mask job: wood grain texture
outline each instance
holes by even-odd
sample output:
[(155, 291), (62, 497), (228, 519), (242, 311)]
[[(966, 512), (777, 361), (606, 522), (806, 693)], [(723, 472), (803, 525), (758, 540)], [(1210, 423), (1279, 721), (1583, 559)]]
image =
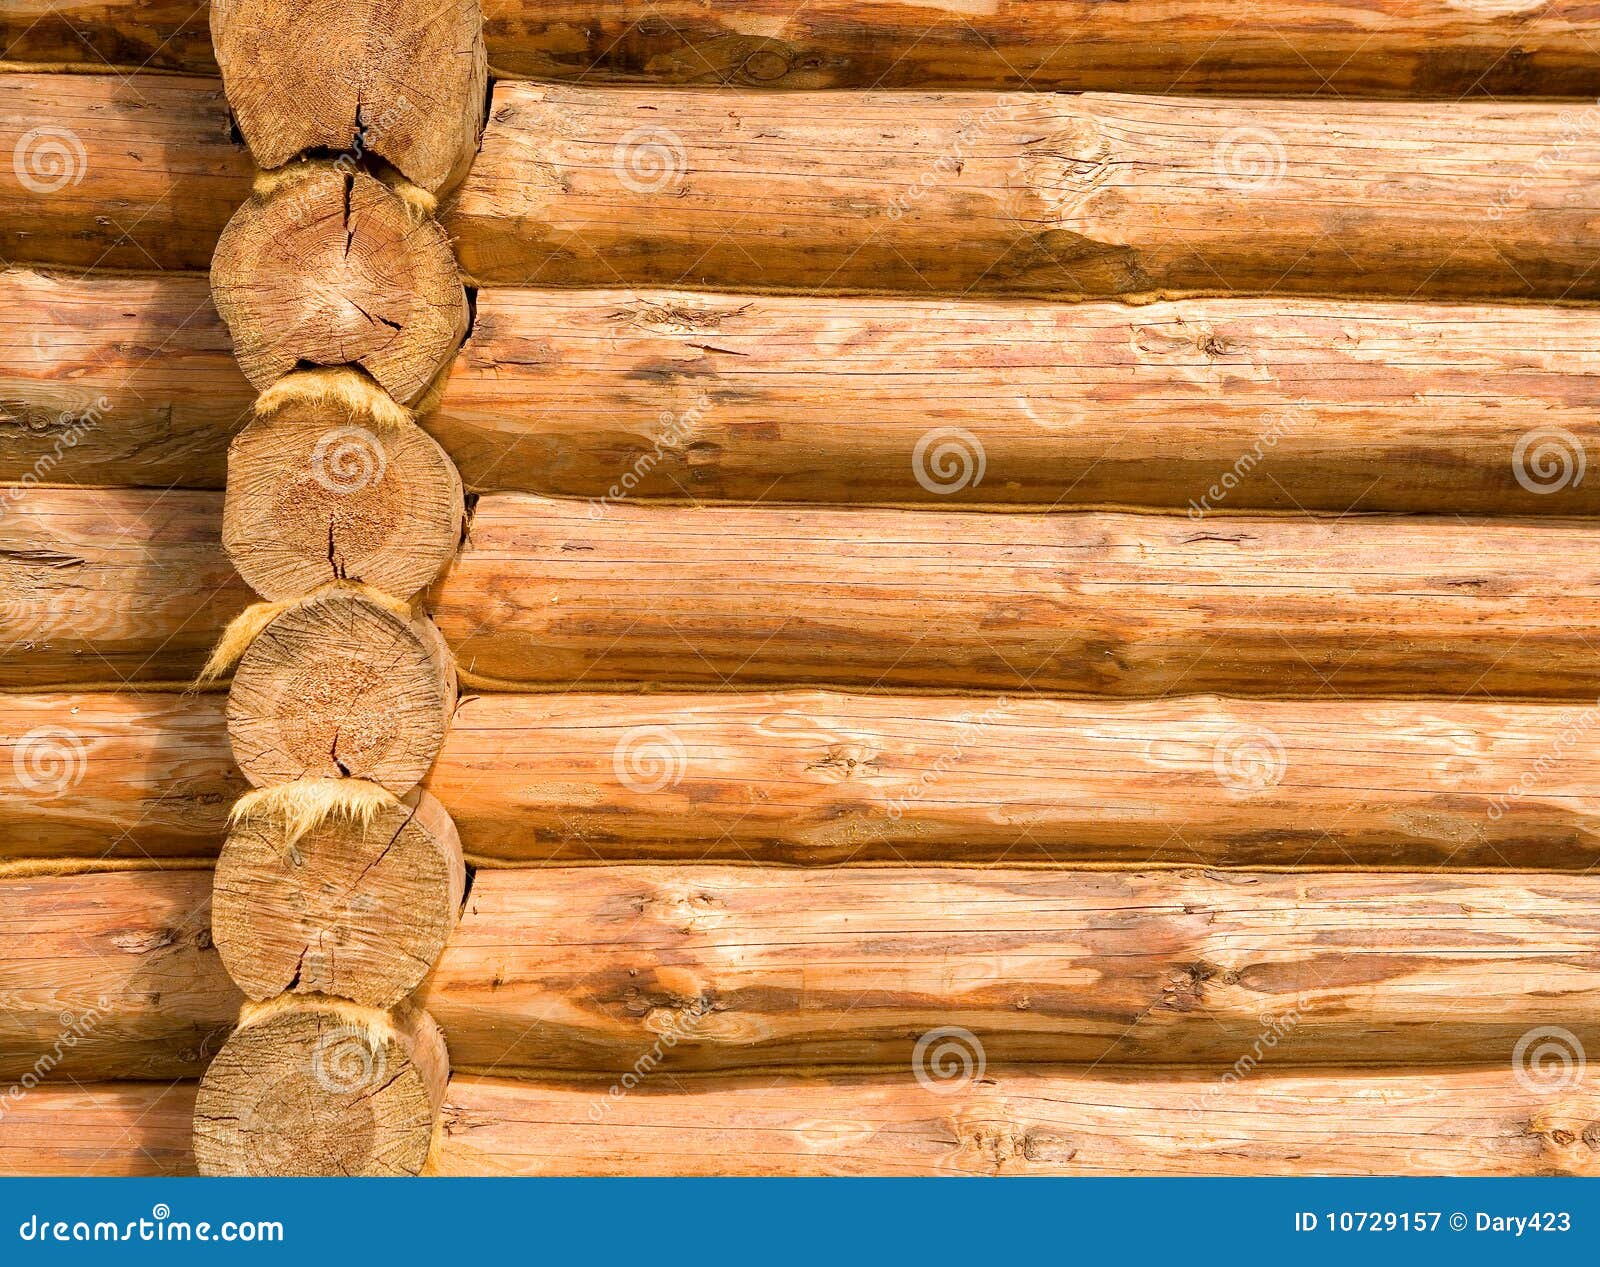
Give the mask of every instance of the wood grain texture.
[[(1600, 17), (1588, 0), (1558, 0), (1534, 6), (1468, 6), (1444, 0), (1384, 0), (1363, 4), (1287, 0), (1224, 12), (1186, 0), (1139, 0), (1111, 5), (1085, 0), (996, 0), (992, 3), (894, 3), (890, 0), (816, 0), (798, 9), (786, 0), (535, 0), (484, 0), (486, 35), (497, 77), (787, 88), (1105, 88), (1161, 91), (1457, 97), (1465, 94), (1595, 96), (1600, 86), (1592, 51), (1600, 35)], [(203, 5), (183, 0), (19, 0), (0, 13), (0, 38), (13, 61), (206, 70), (214, 66)]]
[(255, 394), (236, 367), (225, 328), (215, 314), (205, 278), (192, 276), (73, 278), (22, 269), (0, 271), (0, 480), (112, 485), (223, 487), (227, 441), (246, 420)]
[(3, 701), (5, 724), (0, 734), (0, 857), (133, 859), (211, 855), (221, 846), (229, 807), (250, 786), (235, 767), (227, 744), (223, 696), (97, 692), (84, 694), (8, 695)]
[(244, 148), (230, 139), (226, 104), (215, 80), (160, 76), (0, 74), (0, 152), (12, 160), (0, 165), (0, 258), (9, 263), (156, 272), (174, 269), (205, 270), (222, 226), (250, 190), (252, 166)]
[[(973, 862), (1343, 867), (1433, 866), (1586, 870), (1594, 863), (1599, 744), (1590, 707), (1440, 701), (1296, 702), (1195, 697), (1151, 702), (880, 696), (798, 691), (644, 697), (578, 692), (542, 696), (470, 695), (462, 700), (426, 786), (448, 806), (472, 855), (505, 863), (655, 860), (801, 864)], [(9, 732), (0, 741), (0, 857), (77, 858), (211, 855), (220, 847), (228, 805), (245, 789), (227, 746), (221, 698), (94, 694), (8, 697)]]
[[(615, 1098), (606, 1082), (525, 1082), (457, 1076), (449, 1083), (436, 1165), (441, 1175), (532, 1175), (1118, 1175), (1593, 1175), (1600, 1106), (1584, 1088), (1541, 1090), (1523, 1085), (1506, 1066), (1474, 1069), (1278, 1071), (1268, 1067), (1224, 1088), (1209, 1071), (1048, 1070), (990, 1066), (980, 1081), (929, 1092), (902, 1074), (847, 1073), (749, 1078), (661, 1076)], [(0, 1175), (193, 1173), (189, 1141), (195, 1084), (95, 1083), (78, 1087), (42, 1085), (0, 1117)]]
[(1600, 294), (1594, 173), (1600, 166), (1600, 141), (1561, 104), (1433, 104), (1206, 101), (1124, 95), (735, 93), (724, 90), (647, 91), (498, 84), (480, 156), (445, 217), (466, 272), (482, 283), (562, 286), (679, 285), (725, 289), (1086, 296), (1232, 291), (1582, 299)]
[[(1520, 1038), (1539, 1027), (1561, 1027), (1590, 1052), (1600, 1037), (1600, 880), (1592, 876), (1447, 876), (898, 868), (813, 869), (637, 865), (477, 872), (461, 923), (417, 1000), (442, 1026), (454, 1068), (507, 1076), (565, 1069), (613, 1079), (653, 1071), (859, 1066), (945, 1077), (937, 1047), (953, 1036), (991, 1063), (1205, 1065), (1219, 1075), (1236, 1065), (1459, 1064), (1510, 1067)], [(4, 882), (6, 933), (16, 947), (4, 964), (9, 1060), (25, 1068), (53, 1049), (62, 1012), (107, 996), (90, 1038), (69, 1053), (77, 1078), (196, 1074), (211, 1036), (231, 1024), (239, 999), (203, 933), (210, 878), (205, 872), (145, 872)]]
[(0, 487), (5, 509), (0, 522), (0, 686), (32, 690), (72, 684), (133, 685), (143, 682), (193, 679), (223, 626), (252, 599), (221, 549), (221, 498), (218, 494), (59, 487), (20, 488)]
[(31, 1074), (47, 1080), (110, 1078), (168, 1079), (199, 1074), (231, 1030), (242, 999), (212, 946), (209, 929), (211, 873), (145, 871), (0, 881), (0, 1080), (10, 1082)]
[(74, 1084), (48, 1081), (4, 1107), (0, 1117), (0, 1176), (172, 1176), (196, 1174), (192, 1146), (192, 1117), (196, 1086), (195, 1082), (147, 1083), (125, 1081)]
[[(478, 296), (473, 330), (425, 427), (445, 445), (474, 491), (525, 491), (578, 497), (998, 505), (1066, 509), (1102, 502), (1174, 507), (1587, 514), (1600, 512), (1600, 480), (1565, 481), (1528, 460), (1565, 430), (1587, 454), (1600, 452), (1595, 412), (1600, 319), (1582, 307), (1368, 303), (1287, 298), (1185, 301), (1142, 307), (765, 296), (676, 291), (488, 289)], [(21, 480), (40, 470), (55, 482), (222, 488), (225, 446), (254, 400), (199, 278), (69, 280), (17, 269), (1, 274), (0, 479)], [(962, 482), (959, 464), (926, 485), (916, 478), (917, 445), (931, 433), (923, 469), (951, 427), (969, 431), (983, 448), (982, 476)], [(86, 428), (70, 422), (103, 395), (109, 407)]]
[(499, 494), (479, 501), (465, 548), (431, 594), (437, 620), (463, 669), (510, 686), (662, 684), (742, 687), (787, 683), (1143, 696), (1176, 693), (1285, 694), (1412, 693), (1586, 698), (1600, 694), (1600, 672), (1589, 632), (1600, 615), (1599, 530), (1591, 521), (1387, 517), (1162, 516), (1112, 513), (1038, 515), (890, 510), (597, 506)]
[(1600, 480), (1565, 480), (1528, 462), (1542, 443), (1600, 453), (1592, 403), (1600, 393), (1600, 319), (1587, 308), (1377, 303), (1287, 298), (1190, 300), (1144, 306), (745, 295), (674, 291), (482, 291), (471, 338), (456, 361), (439, 410), (424, 420), (475, 489), (544, 492), (583, 498), (1034, 505), (1043, 510), (1112, 503), (1188, 509), (1366, 510), (1581, 514), (1600, 512)]
[(1227, 1087), (1204, 1071), (1046, 1070), (990, 1066), (981, 1079), (927, 1090), (905, 1074), (685, 1079), (664, 1073), (615, 1098), (605, 1083), (531, 1083), (460, 1077), (451, 1082), (437, 1167), (446, 1175), (914, 1176), (919, 1175), (1463, 1175), (1596, 1174), (1600, 1108), (1591, 1089), (1530, 1090), (1499, 1062), (1483, 1069), (1281, 1071), (1263, 1068)]

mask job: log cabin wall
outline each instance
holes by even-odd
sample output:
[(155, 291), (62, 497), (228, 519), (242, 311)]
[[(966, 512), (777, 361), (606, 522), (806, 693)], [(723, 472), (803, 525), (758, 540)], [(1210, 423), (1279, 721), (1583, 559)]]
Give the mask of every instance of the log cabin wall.
[(1594, 444), (1600, 5), (1388, 0), (1356, 10), (1285, 3), (1223, 19), (1192, 0), (908, 6), (878, 1), (626, 3), (213, 2), (208, 15), (158, 0), (78, 0), (0, 17), (0, 417), (0, 689), (0, 1173), (348, 1174), (1514, 1174), (1600, 1171), (1600, 1101), (1582, 1075), (1600, 993), (1594, 787), (1600, 771)]

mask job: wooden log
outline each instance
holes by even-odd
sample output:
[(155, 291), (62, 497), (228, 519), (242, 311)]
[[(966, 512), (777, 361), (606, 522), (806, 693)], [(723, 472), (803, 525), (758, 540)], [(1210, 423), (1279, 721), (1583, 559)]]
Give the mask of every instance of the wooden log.
[(249, 154), (229, 137), (227, 109), (217, 81), (174, 77), (0, 74), (0, 153), (11, 157), (0, 166), (0, 253), (5, 262), (149, 272), (207, 268), (219, 231), (250, 189)]
[[(1586, 308), (1378, 303), (1298, 299), (1197, 299), (1138, 307), (1090, 302), (1064, 305), (618, 291), (484, 290), (438, 411), (424, 420), (475, 489), (531, 491), (610, 501), (633, 497), (710, 500), (1077, 506), (1114, 503), (1186, 509), (1366, 510), (1584, 514), (1600, 512), (1600, 481), (1541, 476), (1527, 458), (1542, 443), (1566, 443), (1573, 455), (1600, 450), (1592, 409), (1600, 318)], [(959, 444), (966, 432), (975, 463), (939, 469), (941, 445)]]
[(1213, 1072), (1100, 1068), (1088, 1071), (989, 1067), (981, 1079), (924, 1087), (906, 1073), (648, 1080), (633, 1090), (603, 1083), (529, 1083), (456, 1076), (451, 1082), (436, 1169), (444, 1175), (906, 1176), (925, 1175), (1536, 1175), (1600, 1173), (1592, 1141), (1600, 1131), (1600, 1104), (1589, 1086), (1532, 1086), (1500, 1062), (1484, 1069), (1345, 1069), (1291, 1072), (1263, 1068), (1226, 1085)]
[[(141, 871), (0, 880), (0, 1085), (28, 1080), (54, 1084), (97, 1077), (163, 1079), (198, 1075), (231, 1029), (242, 998), (212, 947), (209, 929), (209, 871)], [(12, 1106), (0, 1095), (0, 1113)]]
[[(1600, 480), (1543, 478), (1528, 450), (1567, 432), (1586, 455), (1600, 445), (1592, 410), (1600, 319), (1584, 307), (1398, 304), (1292, 299), (1193, 300), (1144, 306), (837, 299), (666, 291), (490, 290), (479, 294), (472, 334), (453, 366), (440, 407), (421, 422), (451, 453), (469, 487), (603, 498), (1035, 505), (1058, 510), (1114, 502), (1198, 511), (1253, 508), (1555, 514), (1600, 514)], [(233, 362), (226, 332), (196, 278), (70, 280), (17, 270), (0, 274), (0, 473), (16, 482), (44, 466), (57, 482), (222, 488), (225, 445), (255, 397)], [(916, 479), (916, 447), (931, 430), (967, 429), (983, 447), (984, 474), (978, 480)], [(97, 426), (70, 425), (102, 395), (110, 402)]]
[(248, 603), (249, 594), (220, 549), (221, 505), (217, 494), (11, 486), (0, 489), (0, 611), (4, 615), (4, 636), (0, 638), (0, 687), (37, 691), (58, 685), (92, 684), (127, 687), (153, 681), (193, 680), (222, 627)]
[(465, 530), (465, 508), (460, 478), (446, 453), (374, 384), (350, 370), (290, 374), (261, 397), (254, 420), (231, 445), (222, 540), (240, 574), (265, 599), (297, 598), (332, 580), (357, 580), (401, 597), (410, 597), (434, 579), (453, 556)]
[(77, 1085), (46, 1083), (13, 1103), (0, 1102), (0, 1176), (61, 1176), (90, 1177), (191, 1175), (195, 1173), (192, 1144), (195, 1083), (103, 1082)]
[(116, 485), (223, 487), (227, 441), (246, 417), (254, 395), (233, 361), (227, 333), (212, 308), (206, 279), (192, 276), (73, 278), (21, 269), (0, 271), (0, 480)]
[(263, 389), (300, 366), (359, 366), (402, 405), (415, 402), (453, 355), (468, 327), (468, 306), (447, 238), (437, 224), (390, 186), (352, 166), (306, 162), (265, 177), (223, 230), (212, 267), (212, 290), (217, 309), (229, 329), (240, 368), (253, 385)]
[(0, 738), (0, 858), (143, 860), (215, 855), (222, 841), (229, 807), (250, 786), (234, 766), (227, 742), (222, 697), (99, 692), (61, 695), (7, 695), (3, 702), (7, 722)]
[(1171, 693), (1302, 694), (1342, 692), (1596, 698), (1600, 671), (1587, 631), (1600, 617), (1600, 580), (1589, 563), (1600, 535), (1589, 521), (1209, 516), (1205, 520), (1136, 514), (1035, 515), (889, 510), (605, 507), (502, 494), (479, 501), (465, 549), (430, 595), (436, 618), (463, 669), (499, 685), (542, 688), (569, 683), (740, 686), (792, 683), (1145, 696)]
[[(251, 1000), (265, 1001), (283, 993), (328, 995), (372, 1007), (392, 1007), (413, 991), (438, 958), (459, 915), (466, 880), (460, 840), (447, 813), (433, 796), (415, 791), (403, 801), (383, 793), (378, 807), (364, 814), (332, 814), (299, 835), (281, 806), (246, 816), (230, 834), (217, 862), (212, 899), (211, 933), (230, 976)], [(302, 785), (290, 785), (276, 792), (305, 795)]]
[[(1157, 0), (1107, 5), (1088, 0), (1002, 0), (986, 5), (899, 6), (864, 0), (815, 0), (799, 9), (770, 0), (724, 0), (712, 7), (695, 1), (484, 0), (486, 31), (496, 77), (680, 84), (724, 83), (757, 88), (1034, 88), (1435, 97), (1534, 95), (1592, 97), (1600, 93), (1600, 75), (1591, 56), (1600, 28), (1586, 0), (1556, 0), (1540, 5), (1469, 5), (1447, 0), (1387, 0), (1355, 10), (1300, 0), (1222, 13), (1206, 6)], [(13, 60), (198, 70), (215, 66), (203, 11), (183, 0), (39, 0), (0, 12), (0, 36)]]
[(461, 178), (474, 155), (485, 103), (486, 62), (478, 0), (451, 0), (424, 9), (400, 0), (324, 0), (310, 4), (285, 4), (275, 0), (210, 0), (210, 24), (217, 60), (238, 127), (261, 167), (276, 168), (309, 151), (347, 151), (384, 160), (416, 184), (434, 193)]
[[(963, 1056), (992, 1063), (1200, 1064), (1212, 1069), (1394, 1063), (1526, 1066), (1531, 1076), (1600, 1041), (1600, 880), (1592, 875), (1292, 874), (933, 867), (819, 868), (630, 865), (477, 871), (461, 923), (417, 999), (442, 1027), (455, 1068), (510, 1076), (562, 1069), (617, 1080), (629, 1072), (840, 1066), (878, 1067), (935, 1078)], [(62, 1009), (108, 997), (90, 1039), (73, 1053), (75, 1078), (193, 1076), (205, 1061), (199, 1045), (228, 1025), (238, 996), (215, 950), (172, 928), (204, 929), (210, 878), (203, 872), (151, 872), (2, 882), (11, 954), (4, 965), (8, 1061), (27, 1068), (54, 1048)]]
[[(481, 283), (568, 286), (663, 284), (729, 289), (1089, 296), (1220, 290), (1579, 299), (1598, 295), (1590, 170), (1600, 164), (1600, 139), (1572, 123), (1571, 107), (1555, 104), (1330, 104), (1100, 95), (739, 94), (715, 90), (659, 94), (554, 85), (498, 84), (481, 153), (446, 218), (465, 271)], [(1337, 196), (1355, 190), (1358, 218)]]
[(358, 778), (372, 782), (402, 797), (426, 775), (442, 744), (456, 700), (456, 675), (450, 652), (430, 620), (414, 616), (402, 602), (380, 603), (373, 591), (322, 590), (279, 613), (249, 645), (235, 671), (227, 705), (228, 733), (234, 759), (244, 776), (259, 788), (304, 779)]
[[(475, 858), (511, 863), (752, 860), (770, 864), (957, 863), (1466, 868), (1585, 871), (1595, 862), (1593, 787), (1600, 777), (1593, 709), (1441, 700), (1291, 702), (1193, 697), (1154, 701), (999, 700), (787, 692), (644, 697), (572, 691), (538, 696), (472, 695), (462, 700), (426, 786), (445, 803)], [(229, 805), (244, 788), (227, 745), (220, 697), (93, 695), (11, 696), (6, 706), (20, 740), (0, 741), (0, 857), (134, 858), (215, 854)]]
[(630, 1070), (875, 1065), (934, 1075), (965, 1046), (986, 1061), (1203, 1063), (1226, 1069), (1244, 1056), (1292, 1064), (1510, 1062), (1521, 1038), (1540, 1027), (1559, 1027), (1589, 1051), (1600, 1038), (1600, 879), (1581, 877), (1217, 873), (914, 868), (787, 869), (753, 866), (625, 866), (477, 872), (461, 925), (418, 999), (446, 1031), (454, 1067), (462, 1071), (585, 1070), (619, 1077)]
[(249, 1011), (207, 1070), (196, 1095), (194, 1145), (197, 1168), (202, 1175), (299, 1176), (374, 1176), (417, 1175), (425, 1162), (448, 1080), (447, 1056), (438, 1028), (425, 1014), (408, 1007), (389, 1014), (342, 1004), (286, 1000)]
[[(1267, 1066), (1225, 1086), (1209, 1071), (1096, 1069), (1092, 1071), (988, 1066), (983, 1079), (927, 1090), (903, 1072), (662, 1079), (615, 1096), (606, 1082), (525, 1082), (457, 1076), (448, 1083), (435, 1170), (457, 1176), (560, 1175), (806, 1176), (975, 1174), (1108, 1175), (1593, 1175), (1599, 1105), (1584, 1086), (1540, 1087), (1500, 1064), (1482, 1068), (1274, 1070)], [(0, 1175), (189, 1173), (193, 1084), (101, 1084), (41, 1087), (10, 1110), (0, 1127)]]

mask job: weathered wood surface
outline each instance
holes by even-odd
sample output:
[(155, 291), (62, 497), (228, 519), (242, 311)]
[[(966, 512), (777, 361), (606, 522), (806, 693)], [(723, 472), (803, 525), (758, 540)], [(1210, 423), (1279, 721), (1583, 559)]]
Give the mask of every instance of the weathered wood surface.
[(235, 766), (227, 743), (223, 696), (96, 692), (81, 694), (11, 694), (4, 697), (5, 725), (0, 734), (0, 856), (11, 858), (133, 859), (214, 855), (221, 846), (229, 807), (249, 786)]
[(0, 1176), (173, 1176), (196, 1174), (192, 1146), (195, 1083), (94, 1082), (77, 1084), (48, 1080), (14, 1102), (0, 1102)]
[[(1445, 866), (1584, 871), (1592, 866), (1600, 742), (1589, 707), (1444, 701), (1290, 702), (1198, 698), (1100, 703), (1013, 698), (888, 697), (799, 691), (642, 697), (597, 693), (466, 696), (425, 785), (447, 805), (472, 855), (506, 862), (695, 861), (830, 864), (904, 861), (1340, 867)], [(93, 694), (8, 697), (9, 734), (0, 741), (0, 857), (210, 856), (221, 843), (228, 806), (244, 788), (226, 743), (222, 698)]]
[(1119, 95), (731, 93), (722, 89), (665, 93), (504, 83), (495, 88), (481, 153), (445, 218), (466, 272), (481, 283), (567, 286), (682, 285), (725, 289), (1090, 296), (1201, 290), (1580, 299), (1600, 294), (1593, 173), (1600, 164), (1600, 137), (1574, 125), (1569, 105), (1270, 102)]
[[(1590, 876), (1295, 874), (916, 868), (791, 869), (756, 867), (639, 865), (478, 871), (459, 928), (416, 1000), (442, 1025), (454, 1068), (507, 1075), (559, 1068), (620, 1078), (646, 1056), (649, 1069), (730, 1069), (856, 1065), (900, 1069), (909, 1080), (920, 1039), (951, 1026), (969, 1031), (989, 1062), (1205, 1064), (1224, 1071), (1246, 1055), (1289, 1064), (1511, 1064), (1519, 1039), (1536, 1027), (1562, 1027), (1590, 1051), (1600, 1038), (1600, 879)], [(206, 872), (147, 872), (5, 882), (5, 936), (15, 942), (0, 979), (9, 998), (7, 1055), (23, 1068), (52, 1047), (62, 1011), (107, 996), (91, 1042), (71, 1052), (78, 1078), (195, 1074), (211, 1036), (231, 1022), (237, 995), (203, 934), (210, 879)]]
[[(902, 1073), (735, 1078), (663, 1076), (616, 1097), (607, 1081), (527, 1082), (456, 1076), (447, 1088), (436, 1170), (445, 1175), (1099, 1175), (1594, 1175), (1600, 1105), (1584, 1087), (1531, 1088), (1498, 1062), (1483, 1069), (1277, 1071), (1268, 1066), (1226, 1086), (1208, 1071), (1051, 1070), (990, 1066), (981, 1080), (944, 1084), (933, 1094)], [(41, 1086), (0, 1118), (0, 1175), (193, 1173), (190, 1137), (195, 1084), (97, 1083)]]
[[(876, 0), (817, 0), (799, 8), (785, 0), (649, 0), (484, 0), (486, 35), (497, 77), (679, 84), (725, 83), (770, 88), (1086, 88), (1441, 97), (1525, 94), (1595, 96), (1600, 86), (1592, 49), (1600, 38), (1600, 18), (1587, 0), (1474, 6), (1445, 0), (1389, 0), (1357, 7), (1292, 0), (1225, 12), (1181, 0), (1147, 0), (1109, 5), (1088, 0), (1002, 0), (987, 4), (899, 4)], [(0, 12), (0, 41), (13, 61), (203, 70), (215, 67), (202, 5), (183, 0), (27, 0)]]
[[(425, 427), (446, 446), (470, 488), (609, 497), (1036, 505), (1042, 510), (1111, 502), (1176, 507), (1590, 514), (1600, 512), (1600, 479), (1562, 480), (1562, 465), (1538, 460), (1541, 444), (1600, 451), (1592, 400), (1600, 395), (1600, 318), (1580, 307), (1394, 304), (1292, 299), (1193, 300), (1142, 307), (726, 295), (676, 291), (488, 289), (478, 296), (474, 328)], [(0, 280), (0, 479), (21, 480), (45, 463), (55, 482), (222, 488), (224, 447), (253, 401), (200, 278), (97, 279), (83, 283), (15, 269)], [(952, 427), (969, 431), (983, 448), (984, 472), (932, 463)], [(73, 428), (69, 419), (104, 395), (109, 405), (94, 426)]]
[(0, 258), (7, 262), (148, 272), (207, 269), (220, 229), (250, 190), (252, 166), (244, 147), (230, 139), (226, 104), (216, 80), (161, 76), (0, 74), (0, 151), (13, 160), (0, 165)]
[(1144, 696), (1169, 693), (1304, 694), (1378, 692), (1586, 698), (1600, 694), (1600, 669), (1589, 632), (1600, 615), (1599, 528), (1592, 521), (1387, 517), (1160, 516), (1132, 514), (1035, 515), (924, 511), (607, 506), (499, 494), (479, 501), (464, 551), (432, 592), (437, 620), (464, 670), (511, 685), (662, 683), (717, 686), (794, 683)]
[(246, 422), (254, 394), (234, 363), (227, 334), (213, 308), (206, 278), (195, 276), (73, 278), (22, 269), (0, 271), (0, 480), (115, 485), (223, 487), (228, 439)]
[[(1095, 513), (1066, 515), (931, 511), (607, 506), (506, 494), (479, 500), (464, 551), (428, 594), (428, 605), (462, 669), (506, 688), (659, 684), (745, 687), (790, 684), (1145, 696), (1176, 693), (1282, 694), (1381, 693), (1594, 699), (1600, 679), (1588, 632), (1600, 618), (1600, 527), (1583, 519), (1207, 516)], [(223, 625), (248, 599), (220, 548), (219, 495), (41, 487), (24, 492), (0, 522), (0, 598), (18, 640), (0, 648), (0, 685), (23, 689), (192, 677)]]
[(97, 1078), (171, 1078), (198, 1075), (226, 1038), (243, 998), (225, 972), (209, 933), (211, 873), (204, 871), (142, 871), (0, 881), (0, 1082), (11, 1082), (29, 1074), (56, 1080)]
[(739, 1079), (660, 1077), (615, 1097), (606, 1083), (529, 1083), (457, 1077), (450, 1086), (437, 1169), (447, 1175), (1084, 1175), (1457, 1175), (1596, 1174), (1600, 1100), (1587, 1088), (1529, 1089), (1499, 1061), (1484, 1069), (1281, 1071), (1263, 1068), (1227, 1086), (1214, 1073), (1100, 1068), (1091, 1071), (988, 1067), (983, 1078), (942, 1083), (930, 1092), (906, 1073)]
[(423, 421), (453, 455), (470, 486), (613, 499), (617, 496), (812, 502), (1029, 503), (1052, 509), (1112, 503), (1188, 509), (1372, 510), (1584, 514), (1600, 512), (1600, 480), (1561, 481), (1561, 467), (1530, 464), (1540, 444), (1599, 453), (1600, 318), (1586, 308), (1372, 303), (1299, 299), (1199, 299), (1143, 306), (764, 296), (664, 291), (511, 290), (481, 292), (472, 337), (457, 359), (439, 410)]
[(221, 498), (219, 494), (59, 487), (21, 488), (0, 487), (6, 513), (0, 519), (0, 687), (32, 691), (63, 684), (134, 685), (143, 682), (193, 679), (222, 628), (252, 597), (221, 549)]

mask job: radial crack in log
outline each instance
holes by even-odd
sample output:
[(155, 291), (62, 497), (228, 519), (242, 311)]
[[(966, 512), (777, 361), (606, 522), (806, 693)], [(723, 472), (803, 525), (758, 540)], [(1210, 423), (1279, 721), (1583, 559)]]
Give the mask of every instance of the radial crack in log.
[(475, 0), (451, 0), (422, 6), (410, 0), (211, 0), (211, 31), (229, 102), (244, 138), (261, 167), (275, 168), (310, 150), (333, 150), (378, 156), (423, 188), (435, 193), (461, 177), (475, 152), (487, 81), (480, 9)]
[(228, 706), (228, 728), (235, 759), (245, 776), (259, 787), (305, 778), (361, 777), (402, 796), (422, 779), (440, 749), (455, 702), (455, 672), (448, 648), (429, 620), (409, 615), (403, 604), (386, 605), (370, 595), (338, 587), (314, 595), (278, 614), (246, 649), (235, 671)]
[[(403, 802), (380, 790), (380, 804), (368, 814), (340, 814), (336, 806), (306, 833), (295, 838), (280, 798), (292, 798), (317, 785), (303, 781), (268, 791), (275, 803), (245, 814), (230, 834), (216, 865), (212, 905), (212, 936), (230, 975), (250, 999), (265, 1000), (284, 992), (325, 994), (374, 1007), (391, 1007), (415, 989), (440, 955), (459, 914), (465, 878), (460, 841), (446, 811), (431, 795), (414, 790)], [(336, 791), (358, 781), (326, 781)]]
[(306, 163), (264, 179), (222, 232), (213, 263), (212, 281), (215, 303), (230, 331), (241, 368), (254, 385), (263, 389), (298, 366), (359, 365), (401, 404), (415, 403), (453, 354), (468, 326), (468, 306), (448, 240), (440, 227), (389, 185), (360, 171), (326, 163)]
[(394, 1176), (419, 1174), (425, 1162), (448, 1076), (447, 1055), (439, 1029), (425, 1013), (408, 1008), (392, 1015), (331, 1001), (301, 1002), (287, 999), (248, 1012), (202, 1078), (195, 1105), (195, 1157), (201, 1174), (267, 1176)]
[(461, 481), (448, 455), (371, 381), (348, 370), (291, 374), (262, 396), (255, 419), (231, 445), (222, 539), (237, 569), (258, 593), (270, 600), (298, 597), (331, 580), (355, 580), (406, 598), (434, 579), (453, 556), (461, 538), (465, 513)]

